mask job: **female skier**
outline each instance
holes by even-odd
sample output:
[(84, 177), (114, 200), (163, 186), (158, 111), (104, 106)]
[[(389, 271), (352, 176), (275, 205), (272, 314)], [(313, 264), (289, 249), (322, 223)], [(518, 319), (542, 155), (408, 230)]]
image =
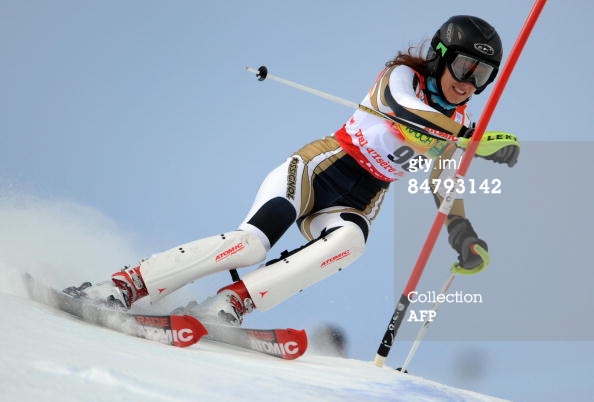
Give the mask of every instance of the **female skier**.
[[(265, 178), (245, 219), (236, 230), (190, 242), (150, 257), (135, 267), (128, 267), (113, 274), (107, 286), (78, 287), (78, 293), (91, 297), (106, 297), (129, 308), (138, 299), (147, 296), (154, 302), (187, 284), (209, 274), (249, 266), (263, 262), (269, 250), (295, 221), (308, 242), (295, 250), (282, 252), (281, 256), (246, 274), (242, 279), (220, 289), (216, 295), (199, 304), (194, 302), (176, 312), (194, 315), (205, 321), (216, 320), (240, 326), (244, 315), (257, 308), (265, 312), (307, 287), (350, 265), (362, 254), (370, 229), (370, 224), (377, 215), (389, 185), (429, 159), (459, 157), (464, 151), (454, 143), (438, 140), (357, 109), (344, 125), (332, 135), (312, 142), (297, 151)], [(428, 128), (467, 138), (472, 135), (471, 123), (466, 112), (466, 104), (473, 94), (479, 94), (495, 79), (502, 57), (502, 43), (495, 29), (484, 20), (471, 16), (454, 16), (447, 20), (434, 35), (425, 58), (414, 53), (412, 48), (388, 61), (361, 105), (414, 122)], [(485, 263), (473, 247), (478, 244), (487, 252), (487, 244), (480, 239), (465, 215), (463, 201), (457, 199), (446, 222), (449, 242), (458, 255), (460, 269), (473, 273), (484, 269)], [(482, 153), (480, 146), (477, 155), (511, 167), (517, 162), (520, 146), (512, 135), (501, 138), (496, 137)], [(439, 168), (436, 162), (431, 173), (432, 178), (452, 177), (450, 172)], [(445, 192), (437, 188), (436, 201), (440, 202)]]

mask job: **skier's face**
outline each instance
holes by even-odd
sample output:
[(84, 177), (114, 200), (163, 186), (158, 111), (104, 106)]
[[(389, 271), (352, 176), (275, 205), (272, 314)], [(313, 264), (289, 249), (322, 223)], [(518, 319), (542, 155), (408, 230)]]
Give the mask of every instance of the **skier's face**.
[(476, 90), (476, 87), (471, 82), (461, 82), (456, 80), (451, 74), (448, 68), (444, 68), (443, 74), (441, 78), (441, 89), (447, 101), (454, 105), (462, 103), (472, 96)]

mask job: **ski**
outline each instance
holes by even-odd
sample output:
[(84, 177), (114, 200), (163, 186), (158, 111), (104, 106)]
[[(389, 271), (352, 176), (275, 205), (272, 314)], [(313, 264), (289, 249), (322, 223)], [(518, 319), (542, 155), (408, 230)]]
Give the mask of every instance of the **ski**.
[(36, 301), (50, 306), (67, 313), (85, 322), (136, 337), (178, 347), (188, 347), (198, 342), (202, 336), (206, 335), (207, 330), (200, 321), (190, 315), (157, 315), (135, 314), (109, 307), (105, 304), (86, 301), (80, 297), (73, 297), (37, 281), (29, 274), (25, 274), (24, 281), (30, 298)]
[(289, 328), (283, 329), (254, 329), (211, 324), (205, 323), (208, 333), (205, 337), (205, 339), (227, 344), (288, 360), (293, 360), (298, 358), (304, 354), (307, 349), (308, 344), (306, 331)]
[(305, 330), (298, 330), (290, 328), (268, 329), (254, 329), (228, 326), (201, 322), (194, 317), (187, 315), (161, 315), (137, 314), (110, 307), (104, 303), (96, 303), (80, 297), (74, 297), (39, 282), (29, 274), (24, 274), (24, 281), (30, 298), (69, 314), (85, 322), (117, 331), (129, 335), (178, 347), (188, 347), (198, 342), (203, 337), (208, 340), (288, 360), (294, 360), (303, 355), (307, 349), (308, 343)]

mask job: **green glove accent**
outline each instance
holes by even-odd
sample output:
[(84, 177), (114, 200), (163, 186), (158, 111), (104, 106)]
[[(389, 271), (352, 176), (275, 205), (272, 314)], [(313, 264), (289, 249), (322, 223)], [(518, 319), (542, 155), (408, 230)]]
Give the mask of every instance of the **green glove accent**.
[(482, 247), (477, 244), (473, 245), (473, 249), (481, 258), (484, 261), (476, 267), (471, 269), (467, 269), (460, 266), (458, 262), (454, 263), (451, 268), (451, 271), (457, 274), (470, 275), (474, 274), (479, 273), (486, 269), (489, 264), (491, 259), (487, 251)]
[[(489, 156), (494, 154), (501, 149), (507, 146), (514, 146), (520, 147), (520, 143), (516, 136), (510, 133), (495, 131), (485, 131), (483, 136), (477, 148), (476, 153), (477, 156)], [(471, 139), (469, 138), (460, 138), (458, 145), (461, 149), (466, 149)]]

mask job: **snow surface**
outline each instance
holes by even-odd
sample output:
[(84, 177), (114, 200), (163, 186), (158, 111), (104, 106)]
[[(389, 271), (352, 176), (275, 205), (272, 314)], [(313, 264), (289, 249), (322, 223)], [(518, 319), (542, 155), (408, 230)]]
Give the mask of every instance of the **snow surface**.
[(309, 351), (297, 361), (287, 361), (203, 340), (190, 348), (182, 349), (132, 337), (82, 322), (62, 312), (28, 299), (18, 270), (0, 266), (0, 343), (2, 347), (0, 358), (0, 387), (3, 401), (37, 402), (42, 401), (110, 401), (242, 401), (424, 401), (499, 401), (503, 400), (447, 386), (408, 374), (403, 374), (387, 366), (378, 369), (370, 362), (320, 355)]

